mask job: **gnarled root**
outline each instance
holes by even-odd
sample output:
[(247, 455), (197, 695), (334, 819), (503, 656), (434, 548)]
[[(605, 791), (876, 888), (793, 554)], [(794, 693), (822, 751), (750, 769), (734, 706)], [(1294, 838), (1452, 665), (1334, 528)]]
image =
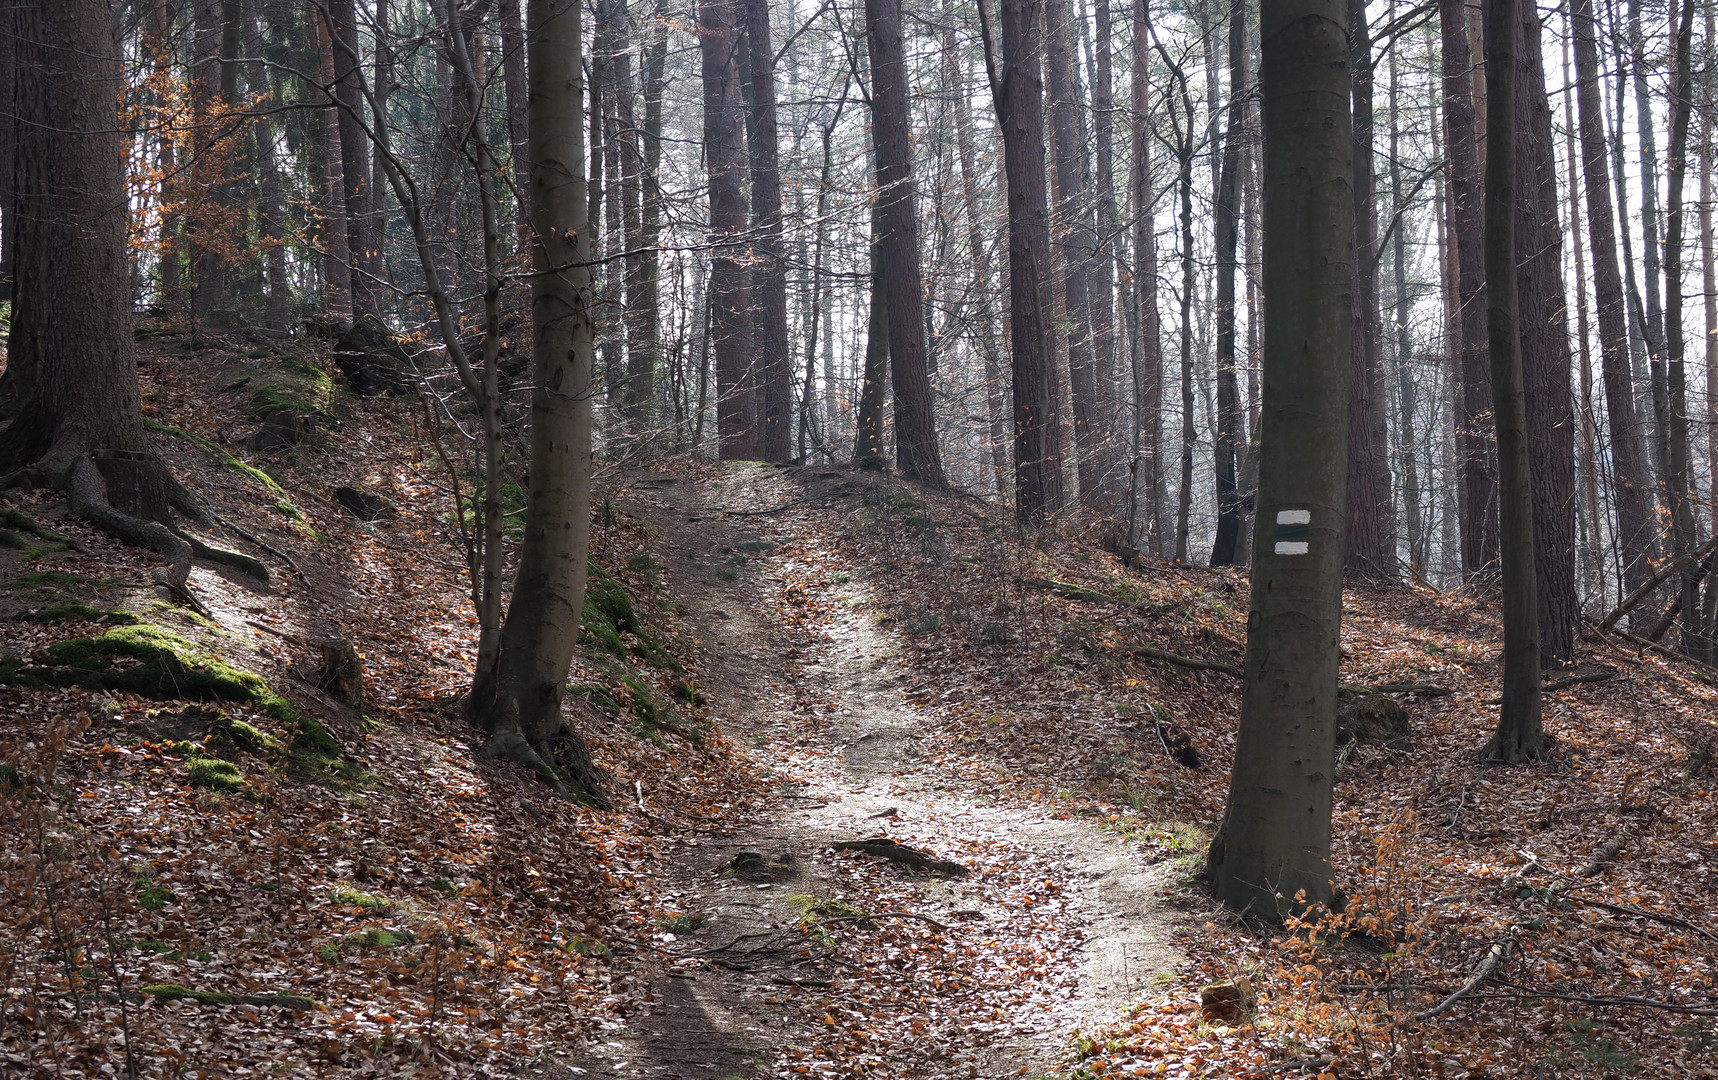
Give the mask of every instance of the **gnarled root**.
[(164, 583), (176, 590), (183, 591), (192, 566), (193, 546), (165, 524), (133, 516), (116, 509), (108, 500), (106, 484), (92, 456), (84, 454), (78, 456), (67, 473), (64, 482), (73, 514), (87, 519), (126, 543), (161, 554), (169, 563)]

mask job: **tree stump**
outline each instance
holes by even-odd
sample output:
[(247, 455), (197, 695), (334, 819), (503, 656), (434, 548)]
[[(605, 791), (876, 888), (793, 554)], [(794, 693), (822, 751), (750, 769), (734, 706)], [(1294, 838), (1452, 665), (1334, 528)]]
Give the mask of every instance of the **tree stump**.
[(363, 671), (361, 659), (354, 645), (342, 637), (327, 638), (319, 643), (322, 660), (318, 683), (320, 689), (335, 700), (361, 714), (363, 710)]
[(1209, 1022), (1237, 1025), (1251, 1021), (1257, 1010), (1257, 995), (1248, 978), (1242, 974), (1231, 981), (1209, 984), (1201, 989), (1200, 996), (1203, 1018)]

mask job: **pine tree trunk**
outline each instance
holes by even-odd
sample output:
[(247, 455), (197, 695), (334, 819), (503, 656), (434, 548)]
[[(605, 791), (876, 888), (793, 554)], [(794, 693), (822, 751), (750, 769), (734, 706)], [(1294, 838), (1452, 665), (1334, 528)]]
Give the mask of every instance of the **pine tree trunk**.
[(1516, 44), (1522, 25), (1517, 0), (1491, 0), (1486, 15), (1487, 141), (1485, 199), (1485, 262), (1488, 286), (1488, 328), (1499, 467), (1500, 539), (1505, 640), (1502, 708), (1496, 730), (1481, 756), (1511, 763), (1544, 756), (1547, 746), (1540, 715), (1540, 650), (1536, 590), (1533, 498), (1518, 296), (1516, 237), (1520, 228), (1515, 188), (1521, 176), (1516, 163), (1518, 66)]
[(1049, 350), (1050, 286), (1050, 242), (1043, 133), (1042, 28), (1039, 22), (1040, 7), (1032, 0), (1001, 0), (999, 15), (1002, 70), (994, 64), (984, 1), (980, 0), (980, 18), (986, 18), (986, 51), (998, 121), (1004, 144), (1009, 232), (1009, 304), (1014, 441), (1016, 514), (1023, 523), (1042, 524), (1061, 512), (1064, 498), (1054, 360)]
[(1064, 327), (1080, 500), (1087, 507), (1097, 506), (1099, 474), (1097, 385), (1091, 336), (1090, 274), (1092, 267), (1092, 229), (1082, 161), (1086, 148), (1079, 131), (1078, 100), (1070, 42), (1068, 0), (1045, 0), (1046, 58), (1054, 171), (1052, 175), (1054, 210), (1052, 236), (1054, 250), (1062, 266), (1061, 297), (1066, 316)]
[(1134, 31), (1131, 82), (1132, 127), (1130, 134), (1132, 157), (1129, 206), (1133, 221), (1133, 330), (1132, 353), (1134, 388), (1135, 497), (1144, 499), (1143, 526), (1138, 526), (1129, 543), (1160, 556), (1166, 554), (1168, 531), (1165, 518), (1167, 504), (1162, 456), (1162, 341), (1157, 289), (1159, 266), (1154, 222), (1155, 196), (1150, 160), (1152, 130), (1150, 92), (1151, 59), (1150, 38), (1150, 14), (1148, 0), (1133, 0)]
[[(1698, 538), (1692, 473), (1691, 436), (1686, 383), (1686, 343), (1684, 338), (1682, 281), (1684, 220), (1683, 193), (1687, 169), (1687, 146), (1693, 95), (1691, 48), (1695, 0), (1684, 0), (1676, 40), (1675, 71), (1671, 104), (1671, 126), (1667, 156), (1667, 210), (1664, 255), (1665, 289), (1665, 342), (1669, 403), (1667, 463), (1672, 512), (1673, 555), (1679, 558), (1693, 553)], [(1681, 645), (1685, 653), (1706, 663), (1712, 659), (1712, 634), (1702, 618), (1699, 586), (1704, 573), (1692, 560), (1681, 576)]]
[[(374, 71), (371, 95), (374, 101), (373, 123), (378, 129), (391, 124), (389, 104), (395, 78), (389, 0), (374, 0), (375, 51), (373, 58)], [(388, 184), (384, 157), (379, 147), (372, 146), (371, 163), (370, 237), (375, 249), (373, 257), (374, 273), (388, 275), (387, 245), (388, 223)], [(374, 297), (379, 308), (388, 307), (386, 292), (381, 292)]]
[[(1578, 473), (1581, 485), (1582, 512), (1579, 518), (1582, 541), (1581, 550), (1587, 562), (1588, 587), (1601, 607), (1606, 606), (1604, 558), (1598, 491), (1598, 461), (1596, 416), (1592, 392), (1589, 313), (1587, 299), (1587, 278), (1582, 240), (1574, 95), (1564, 96), (1563, 105), (1569, 182), (1570, 240), (1574, 257), (1577, 304), (1576, 357), (1579, 392), (1580, 430)], [(1565, 39), (1562, 50), (1562, 75), (1566, 85), (1571, 84), (1569, 42)]]
[(1573, 0), (1573, 46), (1582, 158), (1602, 372), (1609, 428), (1611, 460), (1617, 518), (1617, 542), (1623, 565), (1623, 588), (1632, 593), (1650, 578), (1652, 543), (1651, 478), (1636, 411), (1629, 351), (1627, 319), (1611, 204), (1611, 182), (1606, 168), (1608, 152), (1600, 94), (1593, 0)]
[[(1095, 0), (1095, 44), (1091, 88), (1091, 99), (1096, 152), (1095, 199), (1097, 231), (1091, 275), (1093, 347), (1097, 389), (1100, 496), (1105, 513), (1113, 513), (1119, 491), (1122, 446), (1118, 440), (1119, 390), (1117, 359), (1119, 355), (1116, 319), (1118, 248), (1123, 232), (1115, 191), (1114, 131), (1115, 113), (1112, 60), (1114, 46), (1110, 0)], [(1122, 304), (1127, 303), (1123, 287)]]
[(1536, 5), (1522, 1), (1517, 52), (1516, 115), (1516, 227), (1519, 321), (1531, 467), (1540, 645), (1546, 661), (1571, 661), (1580, 613), (1576, 582), (1574, 414), (1571, 396), (1571, 354), (1561, 257), (1562, 247), (1554, 145), (1542, 54), (1540, 24)]
[(760, 378), (757, 450), (763, 461), (786, 462), (792, 458), (791, 412), (792, 378), (787, 326), (786, 268), (783, 255), (783, 231), (773, 50), (768, 0), (743, 0), (750, 58), (751, 116), (749, 151), (751, 190), (753, 268), (751, 282), (753, 356)]
[(1384, 384), (1381, 356), (1382, 325), (1379, 298), (1375, 179), (1373, 156), (1373, 69), (1365, 0), (1350, 0), (1351, 56), (1354, 152), (1355, 270), (1356, 276), (1353, 343), (1351, 357), (1346, 565), (1350, 575), (1383, 581), (1396, 576)]
[(1241, 717), (1225, 815), (1208, 853), (1207, 868), (1215, 895), (1229, 907), (1274, 920), (1333, 900), (1330, 841), (1337, 671), (1342, 589), (1348, 364), (1353, 278), (1352, 136), (1348, 109), (1347, 4), (1342, 0), (1306, 0), (1293, 6), (1264, 4), (1261, 20), (1261, 78), (1264, 160), (1264, 336), (1259, 495)]
[(1456, 367), (1460, 385), (1455, 422), (1460, 475), (1462, 572), (1470, 579), (1495, 565), (1499, 557), (1497, 526), (1497, 479), (1494, 466), (1495, 448), (1490, 422), (1491, 392), (1487, 343), (1487, 303), (1483, 237), (1483, 192), (1472, 81), (1473, 61), (1463, 0), (1440, 0), (1444, 116), (1449, 160), (1449, 197), (1457, 273), (1460, 360)]
[(370, 235), (371, 162), (369, 141), (363, 130), (365, 106), (362, 67), (357, 34), (354, 0), (327, 0), (328, 30), (331, 36), (340, 145), (348, 249), (352, 258), (350, 280), (354, 316), (378, 313), (372, 297), (372, 278), (379, 276), (378, 247)]
[[(325, 302), (329, 315), (337, 321), (349, 321), (353, 315), (352, 305), (353, 289), (342, 158), (341, 129), (338, 106), (330, 104), (324, 108), (325, 152), (322, 192), (320, 241), (323, 250)], [(329, 35), (327, 22), (321, 12), (313, 9), (308, 15), (319, 52), (319, 76), (324, 86), (332, 86), (335, 80), (334, 49)]]
[(1642, 196), (1641, 217), (1645, 294), (1645, 311), (1640, 321), (1647, 354), (1653, 418), (1652, 449), (1666, 504), (1674, 507), (1674, 494), (1670, 491), (1668, 378), (1665, 365), (1664, 313), (1659, 290), (1662, 267), (1659, 228), (1660, 215), (1657, 197), (1658, 162), (1650, 85), (1653, 70), (1646, 57), (1646, 41), (1641, 22), (1642, 0), (1628, 0), (1628, 44), (1632, 55), (1627, 70), (1632, 76), (1637, 112), (1636, 120), (1640, 151), (1639, 180)]
[(581, 51), (577, 0), (528, 0), (527, 26), (534, 236), (533, 317), (533, 385), (531, 407), (529, 500), (512, 598), (501, 634), (500, 658), (492, 695), (474, 696), (479, 722), (491, 737), (486, 752), (520, 762), (557, 787), (572, 787), (594, 802), (605, 803), (600, 778), (583, 740), (561, 715), (562, 690), (580, 631), (587, 570), (591, 460), (592, 328), (586, 186), (575, 165), (583, 159)]
[(657, 394), (657, 382), (662, 362), (660, 255), (663, 201), (659, 175), (662, 155), (663, 108), (668, 40), (666, 0), (656, 0), (644, 35), (643, 72), (644, 111), (639, 222), (635, 276), (631, 306), (633, 336), (629, 388), (635, 426), (642, 431), (650, 431)]
[[(1402, 514), (1409, 565), (1415, 577), (1423, 577), (1426, 568), (1425, 519), (1422, 513), (1420, 480), (1415, 428), (1418, 403), (1410, 333), (1411, 306), (1407, 280), (1406, 221), (1398, 219), (1391, 231), (1395, 318), (1395, 365), (1398, 388), (1397, 469), (1402, 495)], [(1397, 50), (1389, 51), (1389, 173), (1392, 214), (1405, 213), (1401, 163), (1400, 97), (1401, 89)]]
[(738, 33), (733, 0), (701, 0), (698, 11), (702, 61), (704, 147), (709, 177), (710, 229), (712, 247), (709, 298), (715, 359), (718, 454), (725, 459), (754, 458), (753, 381), (749, 376), (750, 336), (745, 234), (747, 224), (743, 180), (741, 136), (743, 110), (737, 57)]
[(911, 151), (908, 81), (899, 0), (867, 0), (865, 9), (872, 81), (872, 97), (886, 298), (889, 308), (889, 347), (894, 408), (897, 467), (903, 476), (934, 488), (947, 487), (938, 447), (928, 367), (918, 235), (917, 202)]
[(171, 561), (170, 581), (182, 586), (190, 569), (191, 545), (168, 525), (171, 509), (196, 510), (195, 501), (174, 481), (145, 434), (133, 336), (121, 127), (113, 88), (124, 83), (105, 0), (19, 0), (0, 15), (0, 23), (18, 75), (9, 97), (17, 124), (14, 148), (15, 286), (4, 388), (12, 421), (0, 434), (0, 468), (32, 468), (42, 484), (67, 489), (71, 510), (130, 543), (156, 551)]
[(879, 469), (884, 466), (883, 443), (883, 419), (886, 402), (889, 353), (889, 310), (883, 277), (885, 272), (881, 241), (880, 203), (874, 203), (871, 211), (869, 298), (868, 317), (857, 415), (854, 462), (862, 468)]
[(947, 22), (943, 44), (944, 75), (954, 100), (956, 141), (969, 261), (973, 277), (973, 299), (970, 308), (983, 365), (988, 426), (987, 431), (991, 464), (998, 496), (1005, 499), (1009, 495), (1010, 453), (1006, 398), (990, 274), (991, 249), (985, 242), (980, 207), (976, 149), (969, 93), (956, 42), (952, 12), (945, 1), (944, 11)]

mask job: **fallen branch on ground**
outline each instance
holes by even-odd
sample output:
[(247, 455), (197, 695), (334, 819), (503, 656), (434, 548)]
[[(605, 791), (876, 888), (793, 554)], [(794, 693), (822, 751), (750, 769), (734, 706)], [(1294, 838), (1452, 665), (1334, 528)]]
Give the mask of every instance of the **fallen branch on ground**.
[(838, 841), (831, 846), (837, 851), (853, 850), (939, 873), (945, 873), (955, 877), (966, 877), (970, 871), (965, 866), (951, 861), (937, 859), (934, 855), (900, 843), (886, 837), (874, 837), (860, 840)]
[(1685, 1005), (1661, 1000), (1631, 996), (1611, 996), (1566, 994), (1549, 991), (1525, 990), (1514, 994), (1488, 994), (1475, 997), (1476, 1001), (1500, 1000), (1543, 999), (1569, 1001), (1607, 1007), (1637, 1007), (1658, 1009), (1687, 1015), (1708, 1016), (1718, 1016), (1718, 1005), (1707, 1004)]
[(1462, 999), (1478, 988), (1510, 956), (1513, 945), (1513, 937), (1506, 937), (1493, 942), (1483, 960), (1470, 978), (1459, 988), (1434, 1007), (1416, 1014), (1414, 1018), (1422, 1020), (1434, 1018), (1446, 1012)]
[(1144, 645), (1124, 645), (1119, 647), (1118, 651), (1134, 656), (1157, 660), (1192, 669), (1215, 671), (1238, 678), (1244, 678), (1244, 673), (1240, 667), (1220, 661), (1212, 661), (1189, 657)]
[(1131, 605), (1130, 601), (1123, 600), (1103, 592), (1074, 584), (1050, 579), (1048, 578), (1022, 578), (1022, 584), (1027, 588), (1050, 593), (1061, 598), (1084, 602)]

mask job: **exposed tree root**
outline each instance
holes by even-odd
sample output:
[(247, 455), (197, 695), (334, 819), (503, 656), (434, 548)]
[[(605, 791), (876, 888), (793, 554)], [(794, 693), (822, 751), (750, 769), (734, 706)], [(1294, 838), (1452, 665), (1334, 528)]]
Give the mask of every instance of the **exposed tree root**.
[(193, 547), (184, 537), (162, 523), (132, 516), (117, 509), (108, 501), (107, 488), (93, 457), (84, 453), (78, 456), (65, 476), (64, 484), (73, 514), (85, 518), (126, 543), (161, 554), (169, 563), (164, 583), (174, 589), (183, 590), (188, 579), (193, 560)]
[(1227, 663), (1184, 656), (1146, 645), (1122, 645), (1118, 651), (1138, 657), (1153, 659), (1196, 670), (1209, 670), (1229, 675), (1236, 678), (1244, 678), (1244, 672), (1240, 667)]
[(837, 851), (854, 850), (929, 871), (947, 874), (953, 877), (966, 877), (970, 871), (965, 866), (951, 861), (937, 859), (934, 855), (903, 844), (886, 837), (875, 837), (860, 840), (838, 841), (831, 846)]

